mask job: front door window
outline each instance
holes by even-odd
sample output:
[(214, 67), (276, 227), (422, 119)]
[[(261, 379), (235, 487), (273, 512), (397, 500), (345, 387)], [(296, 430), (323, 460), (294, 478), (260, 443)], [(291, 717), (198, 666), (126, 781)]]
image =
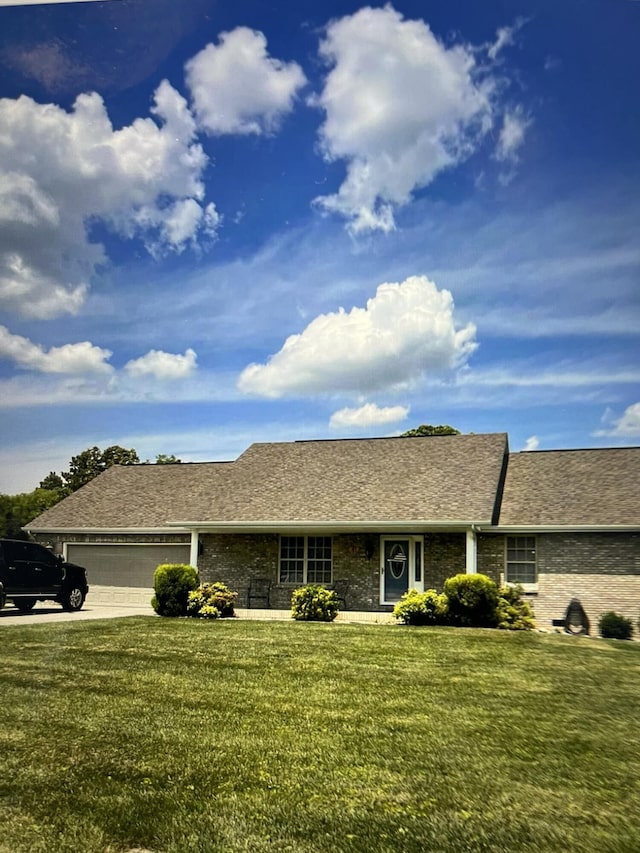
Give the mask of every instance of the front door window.
[(405, 536), (393, 537), (382, 537), (381, 591), (380, 591), (381, 603), (392, 604), (400, 600), (403, 595), (412, 587), (422, 589), (423, 581), (423, 536)]
[(383, 568), (384, 576), (384, 599), (388, 602), (397, 602), (409, 587), (409, 539), (386, 539), (384, 545), (384, 564)]

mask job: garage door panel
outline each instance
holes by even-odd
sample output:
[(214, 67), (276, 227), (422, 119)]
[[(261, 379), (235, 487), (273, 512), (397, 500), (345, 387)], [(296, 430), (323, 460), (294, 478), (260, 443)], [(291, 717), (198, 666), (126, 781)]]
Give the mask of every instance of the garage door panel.
[(155, 569), (160, 563), (189, 563), (190, 549), (189, 544), (119, 545), (109, 545), (105, 544), (91, 545), (70, 543), (67, 547), (67, 561), (86, 567), (89, 586), (106, 586), (152, 588)]

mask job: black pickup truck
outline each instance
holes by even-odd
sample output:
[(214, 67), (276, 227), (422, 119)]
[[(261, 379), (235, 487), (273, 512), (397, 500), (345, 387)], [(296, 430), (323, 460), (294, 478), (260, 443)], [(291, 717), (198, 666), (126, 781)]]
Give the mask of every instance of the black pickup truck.
[(85, 568), (66, 562), (41, 545), (30, 542), (6, 539), (0, 539), (0, 610), (4, 605), (7, 599), (11, 599), (16, 607), (23, 612), (29, 612), (38, 600), (53, 600), (61, 604), (64, 609), (74, 611), (81, 609), (88, 591), (86, 572)]

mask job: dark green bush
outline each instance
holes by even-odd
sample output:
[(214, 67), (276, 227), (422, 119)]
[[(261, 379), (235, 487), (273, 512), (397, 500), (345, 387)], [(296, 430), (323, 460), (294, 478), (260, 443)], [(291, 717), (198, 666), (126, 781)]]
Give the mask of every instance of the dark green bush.
[(189, 593), (197, 588), (199, 583), (199, 577), (196, 569), (190, 565), (180, 564), (161, 564), (156, 569), (154, 576), (154, 595), (151, 602), (154, 609), (159, 615), (173, 617), (186, 615), (187, 611)]
[(498, 588), (493, 580), (482, 574), (467, 574), (461, 573), (447, 579), (444, 584), (444, 591), (448, 599), (449, 617), (452, 624), (461, 626), (476, 627), (495, 627), (498, 623), (497, 608), (499, 599)]
[(224, 584), (220, 582), (202, 584), (199, 588), (189, 593), (188, 598), (187, 612), (189, 616), (207, 618), (234, 617), (234, 607), (237, 597), (237, 593), (233, 592)]
[(598, 624), (601, 637), (625, 640), (631, 640), (633, 636), (633, 627), (632, 620), (612, 611), (601, 614)]
[(522, 599), (522, 587), (505, 585), (499, 588), (499, 598), (497, 606), (497, 628), (511, 630), (527, 630), (535, 627), (535, 621), (530, 604)]
[(329, 622), (334, 620), (338, 612), (338, 599), (335, 592), (318, 585), (309, 585), (295, 590), (292, 595), (292, 618), (299, 621), (322, 621)]
[(443, 594), (438, 594), (433, 588), (420, 593), (417, 589), (412, 589), (403, 595), (399, 602), (394, 606), (393, 617), (409, 625), (427, 625), (446, 624), (448, 615), (448, 604), (447, 597)]

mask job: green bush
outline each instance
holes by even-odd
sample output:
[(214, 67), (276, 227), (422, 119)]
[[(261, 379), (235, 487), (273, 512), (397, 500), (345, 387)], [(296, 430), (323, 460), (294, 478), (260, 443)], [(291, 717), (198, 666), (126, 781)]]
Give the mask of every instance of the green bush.
[(161, 564), (156, 568), (154, 576), (154, 595), (151, 602), (154, 609), (161, 616), (173, 617), (186, 615), (187, 611), (189, 593), (198, 587), (199, 581), (197, 570), (193, 566), (182, 564)]
[(522, 599), (522, 587), (505, 585), (499, 588), (499, 598), (497, 606), (497, 628), (511, 630), (527, 630), (535, 627), (535, 621), (530, 604)]
[(292, 595), (292, 618), (301, 621), (322, 621), (329, 622), (334, 620), (338, 612), (338, 599), (335, 592), (318, 585), (309, 585), (295, 590)]
[(199, 588), (189, 593), (188, 597), (187, 612), (189, 616), (205, 618), (234, 617), (234, 607), (237, 597), (237, 593), (233, 592), (224, 584), (220, 582), (202, 584)]
[(482, 574), (467, 574), (461, 573), (447, 579), (444, 584), (444, 591), (448, 599), (449, 617), (452, 624), (461, 626), (478, 627), (496, 627), (498, 622), (497, 611), (499, 596), (497, 585), (493, 580)]
[(417, 589), (412, 589), (403, 595), (399, 602), (394, 606), (393, 617), (409, 625), (425, 625), (446, 624), (448, 615), (448, 600), (444, 594), (438, 594), (433, 588), (420, 593)]
[(600, 635), (604, 638), (610, 638), (624, 640), (631, 640), (633, 635), (633, 627), (632, 620), (625, 617), (613, 611), (610, 611), (602, 614), (598, 622)]

